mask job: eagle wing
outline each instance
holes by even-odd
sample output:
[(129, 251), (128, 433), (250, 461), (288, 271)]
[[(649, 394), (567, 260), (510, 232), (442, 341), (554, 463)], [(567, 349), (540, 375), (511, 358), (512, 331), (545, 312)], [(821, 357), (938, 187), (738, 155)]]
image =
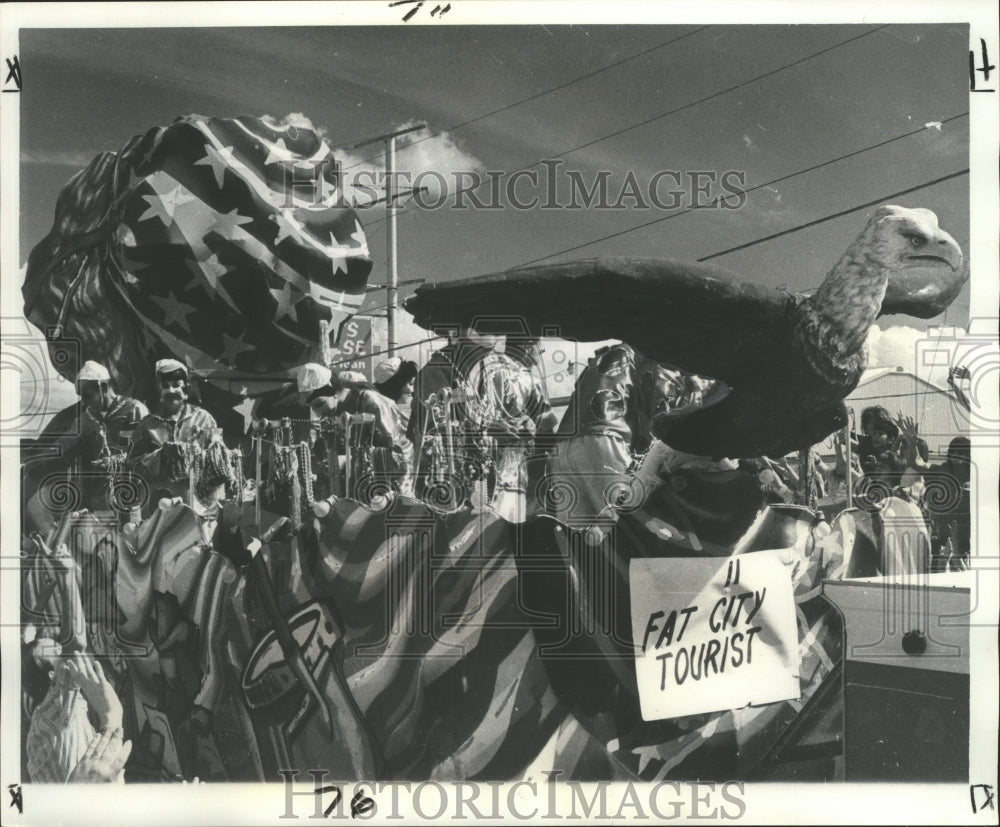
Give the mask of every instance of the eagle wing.
[(797, 299), (790, 294), (744, 281), (734, 273), (711, 265), (660, 259), (600, 258), (521, 268), (475, 278), (422, 285), (405, 304), (419, 325), (430, 330), (471, 324), (480, 330), (490, 330), (490, 324), (515, 322), (526, 335), (553, 336), (580, 341), (623, 340), (648, 357), (703, 376), (718, 379), (735, 388), (778, 373), (776, 363), (795, 357), (790, 351), (791, 333), (796, 317)]

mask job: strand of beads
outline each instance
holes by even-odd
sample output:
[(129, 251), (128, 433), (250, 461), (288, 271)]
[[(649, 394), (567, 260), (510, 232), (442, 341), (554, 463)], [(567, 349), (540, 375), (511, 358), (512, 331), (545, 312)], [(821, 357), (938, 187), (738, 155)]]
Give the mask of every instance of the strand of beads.
[(229, 459), (231, 466), (231, 471), (230, 482), (227, 486), (227, 495), (238, 502), (242, 502), (246, 485), (246, 480), (243, 465), (242, 451), (238, 449), (234, 449), (229, 454)]
[(303, 441), (299, 443), (300, 470), (304, 485), (304, 491), (307, 505), (311, 505), (315, 499), (314, 495), (311, 448), (307, 442)]

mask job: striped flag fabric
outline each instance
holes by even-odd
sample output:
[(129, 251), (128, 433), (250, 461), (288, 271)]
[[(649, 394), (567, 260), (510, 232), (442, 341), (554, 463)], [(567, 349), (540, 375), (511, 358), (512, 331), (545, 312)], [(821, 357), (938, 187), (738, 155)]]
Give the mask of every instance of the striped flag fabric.
[[(81, 343), (80, 360), (93, 359), (106, 365), (124, 389), (144, 389), (152, 379), (151, 361), (167, 353), (185, 361), (195, 374), (229, 390), (235, 376), (253, 393), (264, 386), (253, 381), (277, 379), (318, 351), (320, 319), (337, 324), (360, 307), (372, 263), (363, 229), (354, 211), (343, 202), (338, 169), (331, 148), (314, 128), (266, 118), (242, 117), (231, 119), (190, 115), (131, 139), (119, 152), (101, 154), (66, 184), (58, 199), (53, 229), (31, 252), (23, 290), (26, 316), (52, 339), (74, 337)], [(72, 379), (79, 365), (53, 362), (59, 372)]]
[[(376, 511), (349, 499), (338, 500), (329, 516), (317, 522), (314, 535), (300, 535), (296, 543), (270, 545), (268, 560), (280, 608), (290, 619), (314, 601), (327, 606), (340, 618), (343, 659), (340, 669), (384, 763), (385, 774), (391, 778), (490, 779), (519, 777), (553, 734), (566, 713), (555, 697), (538, 654), (530, 619), (519, 609), (517, 572), (508, 525), (494, 514), (475, 514), (468, 510), (449, 515), (437, 514), (418, 501), (398, 497), (387, 511)], [(245, 669), (244, 688), (263, 683), (268, 672), (281, 673), (282, 661), (278, 658), (264, 671), (251, 666), (269, 655), (261, 649), (270, 628), (253, 591), (238, 584), (228, 615), (228, 653)], [(294, 760), (323, 760), (314, 766), (332, 767), (343, 749), (332, 743), (315, 718), (295, 729), (283, 747)], [(257, 721), (286, 710), (280, 725), (286, 731), (296, 707), (282, 700), (284, 689), (266, 698), (246, 695)], [(265, 777), (276, 777), (275, 756), (262, 748), (261, 760)], [(312, 659), (305, 657), (322, 685), (324, 660)]]
[[(295, 537), (275, 541), (262, 551), (276, 611), (267, 610), (257, 578), (219, 537), (217, 549), (203, 547), (196, 517), (185, 504), (164, 505), (133, 534), (95, 533), (102, 551), (87, 554), (114, 579), (116, 613), (101, 587), (83, 593), (89, 647), (115, 678), (126, 714), (126, 736), (135, 742), (125, 776), (130, 781), (182, 779), (276, 782), (283, 767), (324, 767), (337, 779), (360, 778), (351, 752), (376, 754), (379, 778), (406, 780), (514, 780), (558, 768), (565, 779), (716, 779), (765, 777), (776, 745), (791, 728), (836, 749), (836, 721), (824, 714), (810, 725), (812, 699), (826, 697), (842, 657), (840, 617), (821, 593), (822, 580), (841, 575), (850, 526), (816, 527), (789, 510), (769, 513), (758, 525), (762, 540), (793, 529), (798, 539), (787, 550), (794, 567), (800, 655), (800, 698), (764, 706), (644, 723), (630, 700), (630, 672), (609, 671), (603, 620), (590, 630), (567, 589), (566, 557), (541, 567), (564, 531), (581, 590), (590, 593), (607, 544), (585, 547), (580, 534), (544, 517), (516, 527), (489, 513), (438, 514), (415, 500), (399, 498), (382, 511), (345, 498)], [(41, 629), (58, 610), (41, 577), (25, 571), (26, 604), (37, 608), (29, 620)], [(278, 636), (275, 611), (281, 616), (302, 662), (299, 670)], [(553, 652), (574, 627), (582, 645)], [(610, 590), (588, 618), (608, 618)], [(194, 710), (204, 722), (202, 736), (188, 725)], [(626, 540), (616, 551), (643, 554)], [(333, 729), (323, 720), (323, 706), (332, 713)]]

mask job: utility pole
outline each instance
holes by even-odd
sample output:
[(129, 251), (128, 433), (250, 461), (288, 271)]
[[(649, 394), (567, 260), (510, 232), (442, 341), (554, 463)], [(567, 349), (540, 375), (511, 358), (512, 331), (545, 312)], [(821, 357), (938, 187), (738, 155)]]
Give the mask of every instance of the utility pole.
[(388, 272), (387, 293), (387, 350), (389, 357), (393, 356), (397, 345), (396, 313), (398, 304), (398, 272), (396, 216), (398, 208), (395, 176), (396, 172), (396, 138), (400, 136), (424, 129), (427, 124), (420, 124), (415, 126), (382, 135), (348, 147), (353, 149), (380, 141), (384, 141), (385, 151), (387, 225), (387, 268)]
[(387, 298), (387, 350), (389, 359), (394, 356), (396, 345), (396, 311), (398, 296), (397, 226), (397, 203), (395, 191), (396, 136), (392, 135), (387, 139), (385, 161), (386, 170), (387, 246), (387, 269), (388, 275)]

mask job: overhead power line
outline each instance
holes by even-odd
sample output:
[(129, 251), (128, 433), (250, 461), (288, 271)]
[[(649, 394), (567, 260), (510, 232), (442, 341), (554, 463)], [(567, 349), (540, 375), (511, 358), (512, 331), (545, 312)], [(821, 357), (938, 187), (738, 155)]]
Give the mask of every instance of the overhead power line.
[(934, 179), (915, 186), (886, 195), (874, 200), (780, 231), (776, 233), (699, 258), (698, 262), (703, 262), (713, 259), (769, 241), (865, 209), (885, 203), (890, 200), (912, 193), (961, 176), (969, 173), (969, 167)]
[[(654, 122), (720, 97), (802, 64), (887, 28), (890, 24), (884, 24), (824, 48), (791, 62), (693, 101), (681, 105), (641, 121), (539, 160), (519, 169), (488, 179), (491, 184), (517, 174), (531, 170), (546, 161), (556, 160), (572, 153), (647, 125)], [(481, 181), (477, 184), (455, 192), (456, 194), (473, 192), (487, 182)], [(416, 208), (410, 207), (397, 211), (397, 218), (414, 212)], [(382, 218), (369, 223), (373, 227), (386, 219)]]
[[(874, 206), (884, 204), (893, 199), (969, 174), (969, 168), (965, 168), (911, 187), (888, 194), (876, 199), (795, 226), (697, 259), (701, 263), (776, 239)], [(655, 221), (592, 241), (574, 248), (523, 264), (517, 266), (524, 266), (572, 250), (627, 233), (656, 222)], [(367, 311), (383, 309), (380, 305), (363, 309)], [(657, 220), (662, 221), (676, 216), (672, 215)]]
[[(696, 34), (708, 28), (708, 26), (702, 26), (657, 45), (547, 89), (541, 91), (530, 96), (437, 131), (414, 141), (397, 150), (401, 152), (446, 133), (450, 133), (558, 91), (638, 59)], [(350, 170), (376, 159), (380, 155), (372, 155), (346, 168), (342, 171)]]
[[(526, 266), (606, 241), (618, 237), (676, 218), (701, 209), (713, 208), (719, 203), (742, 194), (745, 195), (766, 187), (785, 182), (795, 177), (800, 176), (919, 134), (926, 132), (926, 127), (921, 127), (893, 137), (810, 166), (769, 180), (737, 192), (715, 198), (706, 205), (691, 207), (594, 239), (524, 262), (518, 266)], [(941, 121), (942, 125), (967, 116), (969, 112), (964, 112)]]

